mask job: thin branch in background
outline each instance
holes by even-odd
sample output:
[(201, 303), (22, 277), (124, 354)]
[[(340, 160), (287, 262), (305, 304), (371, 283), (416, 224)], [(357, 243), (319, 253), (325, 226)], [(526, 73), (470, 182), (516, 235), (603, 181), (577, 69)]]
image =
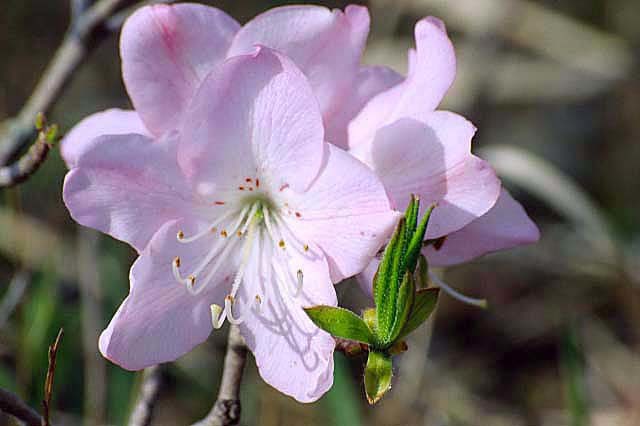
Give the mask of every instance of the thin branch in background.
[(42, 419), (39, 413), (30, 407), (16, 395), (6, 390), (0, 388), (0, 412), (8, 414), (24, 422), (26, 426), (42, 426)]
[(149, 426), (153, 419), (153, 411), (157, 402), (162, 385), (163, 374), (160, 366), (154, 366), (144, 370), (143, 375), (142, 383), (137, 401), (128, 423), (129, 426)]
[(97, 425), (105, 423), (106, 415), (106, 400), (107, 396), (106, 383), (106, 364), (96, 349), (96, 345), (102, 326), (102, 299), (98, 257), (99, 234), (95, 231), (81, 226), (78, 233), (77, 252), (78, 278), (81, 306), (82, 344), (85, 363), (84, 364), (85, 381), (84, 386), (84, 411), (86, 422)]
[(48, 366), (44, 388), (44, 398), (42, 402), (43, 406), (43, 413), (42, 426), (50, 426), (50, 411), (56, 365), (57, 352), (59, 348), (60, 341), (64, 333), (62, 328), (60, 329), (54, 343), (49, 347), (48, 354)]
[(0, 304), (0, 329), (2, 329), (19, 303), (22, 298), (29, 283), (29, 274), (25, 271), (18, 271), (10, 282), (7, 290)]
[(241, 382), (247, 355), (247, 348), (241, 335), (238, 326), (231, 324), (229, 332), (227, 349), (225, 357), (221, 382), (217, 399), (209, 414), (203, 419), (191, 426), (231, 426), (239, 424), (241, 412), (241, 408), (239, 396)]
[(47, 67), (32, 94), (23, 107), (16, 118), (9, 122), (7, 132), (0, 141), (0, 165), (4, 165), (19, 152), (22, 150), (33, 134), (32, 124), (39, 112), (47, 113), (59, 98), (63, 90), (70, 81), (77, 70), (87, 57), (92, 47), (109, 34), (102, 24), (126, 4), (128, 0), (100, 0), (73, 19), (64, 40)]
[(0, 167), (0, 189), (13, 186), (26, 180), (39, 169), (46, 159), (51, 148), (58, 139), (58, 128), (56, 124), (49, 126), (46, 124), (46, 120), (43, 113), (37, 115), (35, 128), (37, 129), (38, 133), (36, 141), (27, 152), (18, 160), (14, 163), (4, 167)]

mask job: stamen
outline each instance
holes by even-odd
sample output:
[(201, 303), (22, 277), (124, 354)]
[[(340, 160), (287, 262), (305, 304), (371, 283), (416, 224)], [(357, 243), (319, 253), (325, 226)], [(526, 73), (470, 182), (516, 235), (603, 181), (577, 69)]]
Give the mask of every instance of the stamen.
[[(238, 240), (239, 239), (232, 239), (225, 247), (216, 260), (211, 269), (203, 279), (201, 280), (204, 284), (200, 286), (195, 290), (194, 294), (199, 294), (206, 288), (206, 284), (209, 283), (215, 274), (223, 264), (232, 248), (234, 248)], [(213, 256), (207, 256), (206, 263), (203, 260), (202, 270), (209, 264), (215, 255)]]
[(303, 271), (299, 269), (297, 272), (297, 277), (298, 287), (297, 289), (298, 295), (301, 291), (303, 286), (303, 282), (304, 278)]
[(232, 311), (232, 307), (233, 305), (235, 300), (234, 300), (233, 296), (229, 295), (225, 298), (225, 310), (227, 315), (227, 319), (231, 324), (235, 325), (239, 325), (243, 323), (244, 321), (244, 315), (240, 315), (239, 317), (235, 318)]
[(176, 257), (172, 263), (172, 268), (175, 279), (181, 284), (184, 284), (185, 282), (184, 278), (182, 278), (179, 271), (180, 265), (180, 258)]
[[(190, 237), (186, 238), (183, 231), (178, 231), (177, 238), (179, 242), (184, 243), (190, 243), (195, 241), (209, 234), (213, 231), (214, 233), (217, 225), (218, 225), (238, 211), (230, 210), (212, 223), (204, 230)], [(240, 213), (240, 217), (244, 216), (249, 207), (247, 205)]]
[(255, 237), (257, 222), (256, 224), (257, 217), (255, 214), (258, 208), (257, 202), (252, 209), (245, 225), (245, 227), (248, 226), (248, 230), (246, 230), (249, 236), (243, 247), (242, 258), (232, 285), (231, 295), (233, 298), (236, 294), (242, 281), (247, 264), (249, 260)]
[(255, 303), (254, 305), (257, 312), (260, 313), (261, 311), (262, 299), (257, 293), (255, 296)]
[(220, 305), (215, 304), (211, 304), (210, 307), (213, 329), (220, 329), (224, 322), (226, 316), (223, 309)]
[(470, 297), (458, 292), (443, 281), (439, 277), (434, 274), (430, 272), (429, 275), (430, 279), (439, 287), (452, 297), (457, 300), (463, 303), (485, 309), (489, 306), (486, 299), (479, 299)]
[(287, 235), (280, 234), (285, 238), (287, 242), (295, 248), (300, 254), (305, 255), (310, 249), (309, 245), (300, 241), (292, 231), (285, 220), (279, 215), (274, 218), (274, 223), (278, 225), (278, 229)]

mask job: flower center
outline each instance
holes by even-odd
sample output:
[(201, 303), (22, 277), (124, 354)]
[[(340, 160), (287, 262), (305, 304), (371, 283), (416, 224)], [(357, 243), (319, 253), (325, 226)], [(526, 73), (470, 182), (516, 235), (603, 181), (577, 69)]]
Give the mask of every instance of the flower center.
[[(191, 236), (186, 236), (182, 230), (177, 233), (177, 240), (184, 244), (194, 243), (213, 234), (217, 237), (208, 252), (187, 276), (181, 273), (181, 257), (174, 257), (172, 268), (175, 279), (187, 288), (192, 295), (199, 295), (215, 278), (216, 274), (231, 260), (239, 261), (230, 291), (224, 301), (224, 307), (216, 304), (211, 305), (211, 314), (214, 328), (220, 328), (226, 319), (233, 324), (242, 324), (245, 315), (235, 316), (233, 310), (238, 292), (244, 280), (246, 270), (253, 257), (268, 255), (264, 253), (255, 253), (254, 246), (258, 240), (271, 245), (272, 259), (268, 259), (267, 265), (271, 268), (278, 291), (287, 291), (291, 297), (297, 297), (301, 294), (303, 282), (303, 271), (298, 269), (293, 278), (284, 251), (293, 249), (305, 257), (311, 255), (309, 245), (301, 242), (295, 235), (282, 217), (279, 209), (263, 194), (258, 193), (244, 197), (237, 207), (230, 209), (220, 216), (203, 230)], [(245, 307), (259, 313), (266, 295), (256, 293), (253, 299), (244, 303)]]

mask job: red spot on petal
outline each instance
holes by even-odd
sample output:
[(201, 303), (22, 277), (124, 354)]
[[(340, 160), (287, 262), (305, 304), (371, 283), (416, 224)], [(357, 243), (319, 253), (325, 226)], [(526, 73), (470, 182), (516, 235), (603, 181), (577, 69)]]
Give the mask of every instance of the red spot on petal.
[(226, 203), (223, 201), (215, 201), (214, 204), (217, 205), (223, 205)]
[(299, 218), (301, 217), (301, 213), (296, 211), (295, 214), (296, 217)]
[(246, 177), (245, 182), (250, 183), (252, 182), (252, 179), (251, 178), (247, 178)]
[(256, 187), (259, 187), (260, 182), (258, 178), (256, 178), (256, 182), (254, 183), (256, 183)]

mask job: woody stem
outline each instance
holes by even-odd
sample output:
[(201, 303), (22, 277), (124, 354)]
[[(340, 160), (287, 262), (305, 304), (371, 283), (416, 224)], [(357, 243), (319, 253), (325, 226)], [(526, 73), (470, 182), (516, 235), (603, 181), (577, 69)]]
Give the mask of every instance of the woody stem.
[(228, 341), (224, 363), (221, 383), (216, 401), (207, 416), (191, 426), (231, 426), (239, 424), (241, 412), (241, 408), (239, 396), (241, 382), (247, 355), (247, 348), (240, 333), (239, 327), (231, 324), (229, 332)]

